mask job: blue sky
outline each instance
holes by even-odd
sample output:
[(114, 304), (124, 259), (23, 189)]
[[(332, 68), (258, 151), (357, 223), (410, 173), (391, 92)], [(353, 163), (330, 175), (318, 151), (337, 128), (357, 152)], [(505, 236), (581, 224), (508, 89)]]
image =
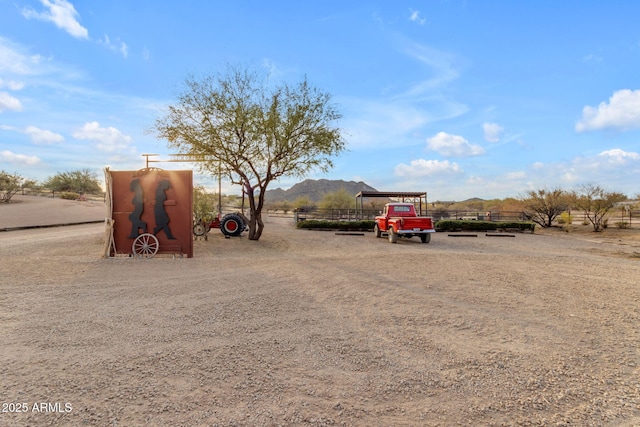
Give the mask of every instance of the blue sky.
[[(115, 0), (104, 2), (73, 0), (0, 0), (0, 169), (42, 181), (58, 172), (89, 168), (102, 175), (104, 165), (120, 171), (145, 167), (141, 153), (159, 153), (163, 159), (173, 151), (147, 131), (166, 105), (173, 103), (186, 76), (223, 72), (228, 63), (265, 67), (279, 80), (296, 83), (306, 75), (312, 84), (330, 93), (344, 117), (338, 125), (344, 130), (348, 151), (335, 159), (335, 168), (328, 174), (311, 174), (310, 178), (361, 180), (382, 191), (428, 191), (430, 200), (462, 200), (470, 197), (499, 198), (522, 196), (528, 189), (560, 187), (569, 190), (590, 182), (634, 197), (640, 190), (640, 3), (628, 1), (465, 0), (401, 1), (196, 1), (174, 2)], [(214, 184), (212, 178), (196, 175), (196, 184)], [(272, 186), (286, 188), (297, 182), (288, 178)], [(166, 169), (186, 167), (180, 164), (161, 164)], [(226, 193), (240, 192), (224, 183)]]

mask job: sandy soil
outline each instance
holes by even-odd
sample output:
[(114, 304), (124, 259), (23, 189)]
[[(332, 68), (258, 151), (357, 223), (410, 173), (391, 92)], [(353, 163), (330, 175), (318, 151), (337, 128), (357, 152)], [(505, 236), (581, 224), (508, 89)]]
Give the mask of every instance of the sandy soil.
[(102, 225), (88, 225), (0, 233), (0, 301), (1, 425), (130, 426), (142, 425), (189, 426), (503, 426), (640, 426), (640, 241), (636, 231), (599, 233), (551, 231), (505, 237), (454, 238), (440, 232), (427, 245), (414, 238), (393, 245), (368, 233), (364, 236), (338, 236), (331, 232), (294, 230), (290, 224), (271, 219), (260, 242), (224, 238), (216, 232), (206, 241), (195, 241), (195, 258), (101, 259)]

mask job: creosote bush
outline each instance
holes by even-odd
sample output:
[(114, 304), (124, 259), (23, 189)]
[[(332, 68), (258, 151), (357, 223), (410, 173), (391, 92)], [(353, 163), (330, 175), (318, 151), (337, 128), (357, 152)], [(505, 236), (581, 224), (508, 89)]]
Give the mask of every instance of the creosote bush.
[(75, 200), (79, 199), (79, 194), (74, 192), (62, 192), (60, 193), (60, 197), (61, 199), (70, 200)]

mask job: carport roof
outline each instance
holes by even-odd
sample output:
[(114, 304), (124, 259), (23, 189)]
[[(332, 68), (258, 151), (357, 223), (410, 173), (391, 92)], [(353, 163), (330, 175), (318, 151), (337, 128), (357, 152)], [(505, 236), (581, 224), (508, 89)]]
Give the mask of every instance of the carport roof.
[(426, 192), (392, 192), (370, 191), (362, 191), (356, 194), (356, 198), (361, 197), (379, 197), (386, 198), (407, 197), (426, 197)]

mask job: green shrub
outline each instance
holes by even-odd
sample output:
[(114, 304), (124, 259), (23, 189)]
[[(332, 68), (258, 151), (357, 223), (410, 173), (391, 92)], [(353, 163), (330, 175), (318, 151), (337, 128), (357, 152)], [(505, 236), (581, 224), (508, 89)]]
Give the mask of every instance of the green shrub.
[(79, 194), (74, 192), (61, 192), (59, 197), (62, 199), (69, 200), (76, 200), (79, 198)]
[(316, 220), (305, 220), (297, 223), (297, 228), (304, 229), (320, 229), (331, 230), (354, 231), (369, 231), (373, 229), (375, 221), (371, 220), (355, 221), (338, 221)]
[(620, 221), (615, 223), (615, 225), (620, 229), (626, 229), (630, 228), (630, 223), (625, 221)]
[(435, 228), (439, 231), (483, 231), (510, 230), (514, 229), (522, 232), (527, 231), (534, 232), (535, 227), (535, 223), (531, 222), (503, 222), (485, 221), (463, 220), (440, 220), (435, 224)]

